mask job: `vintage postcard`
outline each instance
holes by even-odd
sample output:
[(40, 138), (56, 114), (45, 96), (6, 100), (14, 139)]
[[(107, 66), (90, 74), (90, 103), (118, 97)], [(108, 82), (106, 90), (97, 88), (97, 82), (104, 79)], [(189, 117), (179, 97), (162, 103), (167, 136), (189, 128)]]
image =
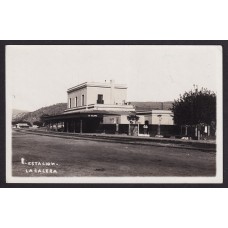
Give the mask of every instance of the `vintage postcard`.
[(216, 45), (6, 45), (5, 53), (6, 67), (6, 175), (6, 183), (192, 183), (223, 183), (222, 86), (222, 69), (223, 53), (222, 46)]

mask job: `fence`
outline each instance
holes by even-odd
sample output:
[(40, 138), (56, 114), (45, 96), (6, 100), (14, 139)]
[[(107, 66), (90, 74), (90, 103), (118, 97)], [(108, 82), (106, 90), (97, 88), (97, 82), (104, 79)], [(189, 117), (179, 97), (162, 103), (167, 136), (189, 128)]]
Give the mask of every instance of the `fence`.
[[(117, 129), (117, 127), (116, 124), (100, 124), (100, 125), (96, 132), (98, 133), (115, 134), (115, 133), (122, 134), (128, 134), (129, 132), (129, 125), (127, 124), (119, 124)], [(160, 134), (168, 138), (172, 136), (180, 135), (180, 127), (173, 125), (161, 125), (160, 128)], [(150, 136), (154, 136), (158, 134), (158, 125), (148, 125), (148, 133)], [(139, 125), (139, 133), (142, 134), (144, 133), (144, 129), (143, 126), (145, 125)], [(134, 130), (136, 128), (131, 127), (131, 129), (133, 129)], [(131, 126), (137, 126), (135, 124)]]

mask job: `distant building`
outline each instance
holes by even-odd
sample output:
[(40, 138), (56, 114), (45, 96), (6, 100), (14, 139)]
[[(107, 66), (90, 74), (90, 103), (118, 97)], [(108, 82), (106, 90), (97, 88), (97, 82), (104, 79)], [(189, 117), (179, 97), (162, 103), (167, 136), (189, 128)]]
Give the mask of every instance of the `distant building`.
[(152, 110), (150, 111), (140, 111), (136, 112), (139, 117), (140, 115), (140, 119), (142, 119), (142, 123), (143, 122), (148, 125), (174, 125), (173, 114), (170, 110)]
[(19, 128), (29, 128), (30, 126), (26, 123), (18, 123), (14, 125), (16, 126), (14, 127)]

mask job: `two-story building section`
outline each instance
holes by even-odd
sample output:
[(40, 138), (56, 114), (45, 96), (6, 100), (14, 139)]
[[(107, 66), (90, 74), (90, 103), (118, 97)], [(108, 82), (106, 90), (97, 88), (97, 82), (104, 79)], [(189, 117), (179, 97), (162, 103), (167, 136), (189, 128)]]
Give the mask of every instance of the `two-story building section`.
[(65, 113), (81, 112), (90, 110), (111, 111), (135, 111), (134, 106), (126, 104), (127, 96), (127, 85), (115, 84), (113, 80), (111, 80), (110, 83), (85, 82), (67, 90), (68, 98), (68, 107)]
[(83, 133), (98, 132), (100, 124), (121, 124), (121, 120), (126, 124), (128, 123), (127, 116), (133, 113), (135, 113), (135, 109), (133, 105), (130, 105), (126, 102), (127, 98), (127, 86), (120, 84), (115, 84), (113, 80), (109, 82), (102, 83), (94, 82), (86, 82), (78, 85), (67, 90), (67, 108), (63, 114), (49, 117), (46, 118), (50, 126), (55, 125), (55, 128), (58, 129), (58, 124), (64, 127), (64, 131), (68, 132)]

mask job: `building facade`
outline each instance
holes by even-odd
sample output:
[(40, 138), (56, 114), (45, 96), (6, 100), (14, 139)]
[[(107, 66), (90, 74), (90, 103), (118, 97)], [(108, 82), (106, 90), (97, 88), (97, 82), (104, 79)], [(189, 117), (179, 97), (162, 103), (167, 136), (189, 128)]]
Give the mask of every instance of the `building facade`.
[(149, 125), (174, 125), (173, 114), (170, 110), (153, 110), (149, 111), (145, 111), (147, 112), (140, 111), (136, 111), (137, 115), (141, 117), (139, 118), (142, 118), (142, 122)]
[(68, 107), (65, 113), (69, 113), (76, 112), (92, 110), (117, 111), (135, 111), (133, 105), (129, 105), (126, 103), (127, 97), (127, 85), (115, 84), (114, 80), (111, 80), (110, 83), (104, 83), (86, 82), (71, 88), (67, 90), (68, 98)]
[(120, 84), (115, 84), (114, 79), (109, 82), (102, 83), (92, 82), (86, 82), (71, 88), (67, 90), (67, 98), (68, 104), (66, 109), (63, 114), (55, 116), (47, 117), (45, 118), (48, 128), (53, 129), (58, 129), (58, 125), (63, 126), (63, 131), (69, 132), (82, 133), (87, 133), (103, 131), (102, 125), (116, 123), (117, 119), (121, 118), (126, 120), (128, 115), (135, 112), (134, 106), (130, 105), (126, 102), (127, 98), (127, 86)]
[[(45, 121), (47, 124), (48, 129), (52, 129), (59, 130), (60, 127), (64, 132), (85, 133), (110, 133), (129, 134), (129, 121), (128, 116), (133, 115), (140, 117), (134, 124), (137, 128), (137, 133), (143, 132), (143, 126), (147, 125), (149, 130), (156, 131), (156, 126), (166, 125), (167, 126), (174, 126), (172, 112), (169, 110), (137, 110), (135, 106), (127, 102), (127, 86), (122, 84), (115, 84), (114, 79), (109, 82), (102, 83), (92, 82), (86, 82), (78, 85), (67, 90), (67, 108), (63, 114), (59, 115), (46, 117)], [(160, 106), (164, 108), (164, 105)]]

